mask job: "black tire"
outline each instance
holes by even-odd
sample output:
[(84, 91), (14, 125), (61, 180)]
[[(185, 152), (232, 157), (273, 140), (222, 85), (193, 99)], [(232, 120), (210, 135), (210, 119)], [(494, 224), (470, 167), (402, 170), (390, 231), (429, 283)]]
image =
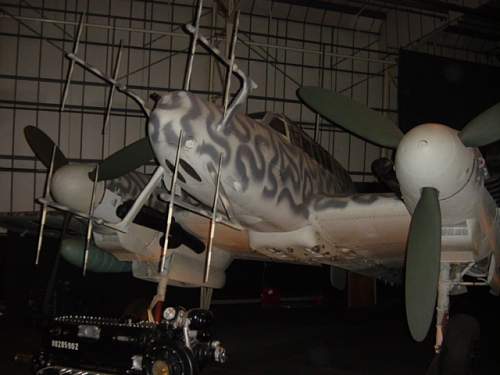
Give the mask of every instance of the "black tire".
[(479, 339), (480, 331), (479, 323), (474, 317), (463, 314), (458, 314), (450, 319), (445, 332), (442, 348), (440, 354), (435, 357), (430, 366), (426, 374), (429, 375), (469, 375), (471, 374), (474, 357), (474, 349)]

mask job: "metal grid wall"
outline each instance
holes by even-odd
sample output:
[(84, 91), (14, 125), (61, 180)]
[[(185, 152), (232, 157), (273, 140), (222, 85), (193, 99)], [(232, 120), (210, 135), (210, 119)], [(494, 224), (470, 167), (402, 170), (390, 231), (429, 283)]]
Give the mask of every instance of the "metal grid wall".
[[(44, 179), (44, 168), (35, 160), (23, 138), (22, 129), (29, 124), (36, 124), (56, 140), (65, 154), (73, 160), (98, 160), (144, 135), (144, 122), (135, 104), (120, 95), (116, 96), (109, 126), (103, 137), (101, 133), (107, 88), (87, 73), (76, 68), (68, 103), (68, 111), (62, 114), (57, 111), (67, 64), (61, 50), (70, 50), (79, 14), (84, 11), (88, 16), (85, 23), (107, 27), (85, 27), (79, 55), (100, 69), (110, 72), (113, 62), (113, 55), (120, 40), (124, 43), (121, 80), (143, 97), (147, 97), (149, 93), (181, 88), (189, 38), (182, 33), (179, 26), (192, 20), (192, 3), (111, 0), (107, 1), (46, 1), (21, 1), (12, 5), (2, 4), (3, 9), (18, 19), (3, 17), (1, 23), (2, 60), (1, 75), (1, 116), (3, 124), (0, 150), (2, 159), (0, 211), (28, 211), (34, 209), (34, 197), (41, 195)], [(348, 86), (358, 77), (369, 74), (368, 62), (344, 59), (334, 54), (350, 55), (358, 45), (367, 49), (366, 55), (374, 52), (365, 47), (378, 38), (378, 25), (372, 20), (366, 31), (355, 31), (353, 27), (342, 26), (350, 21), (335, 20), (339, 27), (324, 26), (328, 17), (348, 17), (341, 14), (308, 11), (304, 8), (291, 6), (272, 6), (255, 2), (244, 9), (240, 27), (240, 41), (237, 52), (238, 62), (259, 85), (247, 102), (247, 112), (266, 110), (282, 111), (312, 132), (315, 116), (300, 106), (295, 96), (295, 89), (302, 84), (317, 85), (321, 81), (334, 89), (350, 91), (362, 101), (367, 95), (362, 90), (350, 90)], [(361, 154), (366, 157), (370, 146), (328, 126), (319, 133), (319, 140), (349, 169), (362, 175), (371, 161), (380, 154), (377, 149), (367, 162), (357, 163)], [(214, 98), (221, 92), (220, 73), (216, 68), (211, 83), (206, 69), (211, 63), (208, 55), (200, 53), (195, 60), (192, 81), (192, 91)], [(203, 22), (205, 33), (224, 31), (225, 21), (221, 16), (214, 17), (210, 6), (206, 8)], [(367, 21), (359, 18), (355, 27)], [(150, 33), (151, 30), (167, 33)]]
[[(110, 121), (103, 135), (102, 130), (108, 87), (80, 68), (75, 69), (66, 112), (57, 111), (68, 64), (62, 52), (71, 50), (80, 13), (88, 14), (78, 55), (103, 71), (111, 72), (119, 42), (124, 46), (119, 79), (145, 99), (153, 92), (162, 92), (182, 88), (189, 38), (180, 29), (193, 18), (193, 1), (141, 0), (2, 0), (0, 6), (0, 95), (0, 212), (36, 210), (34, 199), (42, 194), (46, 170), (34, 157), (24, 139), (23, 128), (27, 125), (37, 125), (51, 136), (71, 161), (97, 161), (144, 135), (144, 120), (136, 105), (121, 94), (115, 95)], [(385, 152), (324, 122), (298, 102), (294, 92), (301, 85), (318, 85), (333, 89), (394, 117), (396, 113), (396, 82), (394, 62), (402, 37), (394, 42), (392, 28), (401, 36), (402, 23), (389, 10), (386, 17), (379, 12), (350, 12), (309, 8), (277, 2), (255, 0), (242, 3), (237, 62), (260, 86), (250, 94), (244, 110), (248, 112), (268, 110), (285, 113), (313, 136), (317, 124), (317, 140), (349, 170), (355, 180), (371, 180), (370, 163)], [(211, 100), (220, 101), (222, 71), (213, 58), (199, 49), (194, 65), (190, 89)], [(223, 47), (226, 21), (207, 0), (202, 17), (203, 32)], [(143, 167), (147, 173), (152, 167)]]

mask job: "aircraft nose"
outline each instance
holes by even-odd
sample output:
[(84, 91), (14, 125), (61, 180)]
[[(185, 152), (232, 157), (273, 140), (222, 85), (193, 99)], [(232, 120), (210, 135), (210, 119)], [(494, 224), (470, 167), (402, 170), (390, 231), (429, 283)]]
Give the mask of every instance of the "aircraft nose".
[[(94, 169), (93, 165), (76, 164), (74, 165), (67, 165), (60, 168), (54, 172), (51, 183), (51, 193), (55, 201), (60, 204), (84, 213), (88, 212), (90, 205), (93, 185), (93, 181), (88, 177), (88, 173)], [(94, 207), (98, 205), (102, 198), (105, 190), (105, 181), (97, 182), (94, 203)]]

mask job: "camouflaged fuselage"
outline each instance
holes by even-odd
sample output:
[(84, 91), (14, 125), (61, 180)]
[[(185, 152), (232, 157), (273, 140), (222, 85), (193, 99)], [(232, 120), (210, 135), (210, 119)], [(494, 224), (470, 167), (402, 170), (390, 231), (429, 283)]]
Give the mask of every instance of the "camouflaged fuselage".
[(173, 170), (181, 129), (183, 134), (180, 157), (179, 184), (182, 190), (210, 207), (213, 201), (219, 158), (222, 153), (221, 182), (221, 197), (236, 221), (247, 228), (259, 231), (291, 231), (308, 224), (311, 203), (318, 194), (329, 195), (347, 194), (353, 192), (353, 184), (347, 172), (335, 161), (332, 173), (306, 154), (303, 150), (290, 143), (288, 139), (267, 125), (241, 114), (232, 115), (224, 126), (220, 126), (223, 116), (222, 109), (212, 103), (203, 101), (200, 97), (188, 92), (176, 91), (163, 96), (151, 114), (148, 126), (150, 141), (158, 161), (162, 167)]

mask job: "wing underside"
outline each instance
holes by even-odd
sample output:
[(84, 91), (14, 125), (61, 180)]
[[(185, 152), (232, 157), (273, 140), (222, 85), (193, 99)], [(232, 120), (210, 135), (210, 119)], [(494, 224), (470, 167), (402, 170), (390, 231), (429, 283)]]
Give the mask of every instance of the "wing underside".
[(352, 271), (393, 282), (399, 279), (405, 254), (405, 247), (410, 220), (410, 216), (402, 201), (393, 194), (359, 194), (345, 197), (333, 197), (325, 196), (319, 197), (312, 203), (310, 220), (321, 240), (320, 251), (329, 256), (327, 263)]
[(391, 282), (399, 282), (405, 254), (405, 248), (410, 218), (407, 210), (402, 201), (392, 194), (362, 194), (347, 196), (318, 196), (309, 206), (309, 224), (291, 232), (260, 232), (248, 231), (248, 250), (254, 251), (270, 260), (293, 263), (315, 265), (328, 264), (372, 277), (376, 277)]

